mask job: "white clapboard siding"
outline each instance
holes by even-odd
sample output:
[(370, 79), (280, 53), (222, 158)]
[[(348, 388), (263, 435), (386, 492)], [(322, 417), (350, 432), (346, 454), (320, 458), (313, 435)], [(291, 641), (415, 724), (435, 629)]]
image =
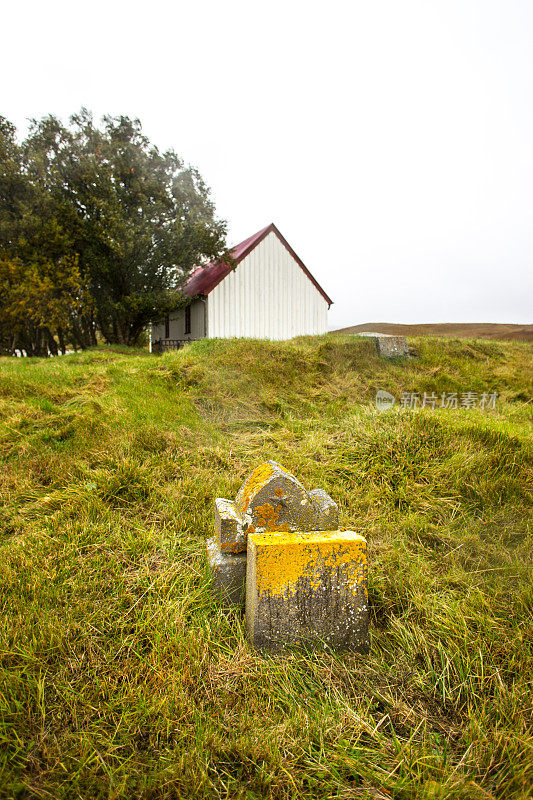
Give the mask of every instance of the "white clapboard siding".
[(287, 339), (300, 335), (313, 335), (326, 333), (328, 303), (276, 235), (271, 231), (210, 293), (208, 299), (208, 336), (214, 338), (242, 337), (263, 338), (275, 340)]

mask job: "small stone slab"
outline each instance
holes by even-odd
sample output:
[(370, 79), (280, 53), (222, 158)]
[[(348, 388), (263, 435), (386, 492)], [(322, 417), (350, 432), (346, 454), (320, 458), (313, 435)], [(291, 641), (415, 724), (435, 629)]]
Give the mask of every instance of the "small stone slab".
[(401, 336), (381, 336), (376, 339), (378, 354), (382, 357), (387, 358), (404, 357), (409, 355), (409, 349), (405, 337)]
[(233, 501), (222, 498), (215, 498), (215, 532), (220, 548), (223, 553), (237, 553), (246, 551), (247, 541), (247, 536), (243, 531), (242, 522), (242, 518)]
[(248, 636), (253, 646), (260, 649), (279, 651), (287, 647), (296, 646), (311, 649), (322, 649), (328, 646), (337, 650), (369, 652), (368, 630), (367, 551), (365, 539), (354, 531), (338, 531), (299, 533), (253, 533), (248, 536), (248, 553), (246, 599), (246, 623)]
[(245, 596), (247, 553), (223, 553), (217, 540), (213, 538), (206, 541), (208, 564), (210, 573), (213, 598), (222, 605), (231, 605), (243, 607)]
[(309, 491), (308, 495), (314, 505), (315, 511), (312, 529), (316, 531), (327, 530), (337, 530), (339, 526), (338, 511), (338, 506), (328, 494), (322, 488)]
[(385, 358), (404, 357), (409, 355), (409, 350), (406, 338), (403, 336), (399, 336), (374, 332), (364, 332), (356, 335), (374, 338), (376, 342), (376, 346), (379, 356)]
[(272, 531), (293, 531), (312, 530), (315, 512), (315, 508), (302, 484), (291, 474), (274, 461), (269, 461), (254, 470), (243, 484), (236, 497), (236, 507), (243, 517), (243, 529), (246, 533)]

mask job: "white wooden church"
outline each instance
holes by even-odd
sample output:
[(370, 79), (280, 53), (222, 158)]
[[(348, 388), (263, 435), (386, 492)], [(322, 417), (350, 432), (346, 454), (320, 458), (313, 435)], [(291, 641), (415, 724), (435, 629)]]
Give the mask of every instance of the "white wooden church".
[(214, 338), (242, 337), (281, 340), (301, 335), (321, 334), (327, 332), (327, 313), (332, 301), (274, 225), (270, 224), (232, 249), (235, 269), (223, 262), (214, 262), (198, 268), (191, 274), (183, 290), (190, 304), (152, 325), (151, 339), (153, 350), (164, 350), (180, 346), (183, 342), (207, 337)]

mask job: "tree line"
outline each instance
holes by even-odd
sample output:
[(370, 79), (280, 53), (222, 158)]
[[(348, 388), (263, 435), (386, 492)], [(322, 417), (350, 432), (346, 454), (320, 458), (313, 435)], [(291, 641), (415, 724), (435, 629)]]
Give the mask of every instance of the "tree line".
[(192, 268), (205, 261), (229, 256), (226, 247), (226, 222), (217, 219), (209, 190), (196, 168), (186, 166), (173, 150), (162, 152), (143, 134), (140, 121), (123, 116), (105, 116), (98, 126), (84, 108), (65, 125), (53, 115), (32, 121), (27, 137), (19, 142), (14, 124), (0, 116), (0, 353), (11, 354), (20, 351), (33, 356), (55, 355), (70, 348), (81, 349), (96, 345), (98, 341), (128, 345), (138, 344), (149, 322), (184, 304), (179, 290)]

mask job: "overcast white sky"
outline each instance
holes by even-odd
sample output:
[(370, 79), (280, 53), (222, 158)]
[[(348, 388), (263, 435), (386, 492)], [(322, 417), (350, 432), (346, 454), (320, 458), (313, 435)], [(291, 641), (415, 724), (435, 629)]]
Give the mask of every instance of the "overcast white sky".
[(533, 322), (533, 1), (529, 0), (355, 0), (349, 2), (204, 0), (182, 2), (94, 0), (84, 3), (32, 0), (3, 6), (0, 111), (25, 134), (27, 118), (53, 113), (65, 119), (84, 104), (98, 116), (104, 113), (138, 115), (150, 140), (162, 148), (173, 147), (182, 158), (198, 167), (212, 191), (219, 215), (228, 220), (231, 245), (273, 221), (335, 302), (330, 312), (330, 329), (370, 321), (409, 322), (466, 321)]

